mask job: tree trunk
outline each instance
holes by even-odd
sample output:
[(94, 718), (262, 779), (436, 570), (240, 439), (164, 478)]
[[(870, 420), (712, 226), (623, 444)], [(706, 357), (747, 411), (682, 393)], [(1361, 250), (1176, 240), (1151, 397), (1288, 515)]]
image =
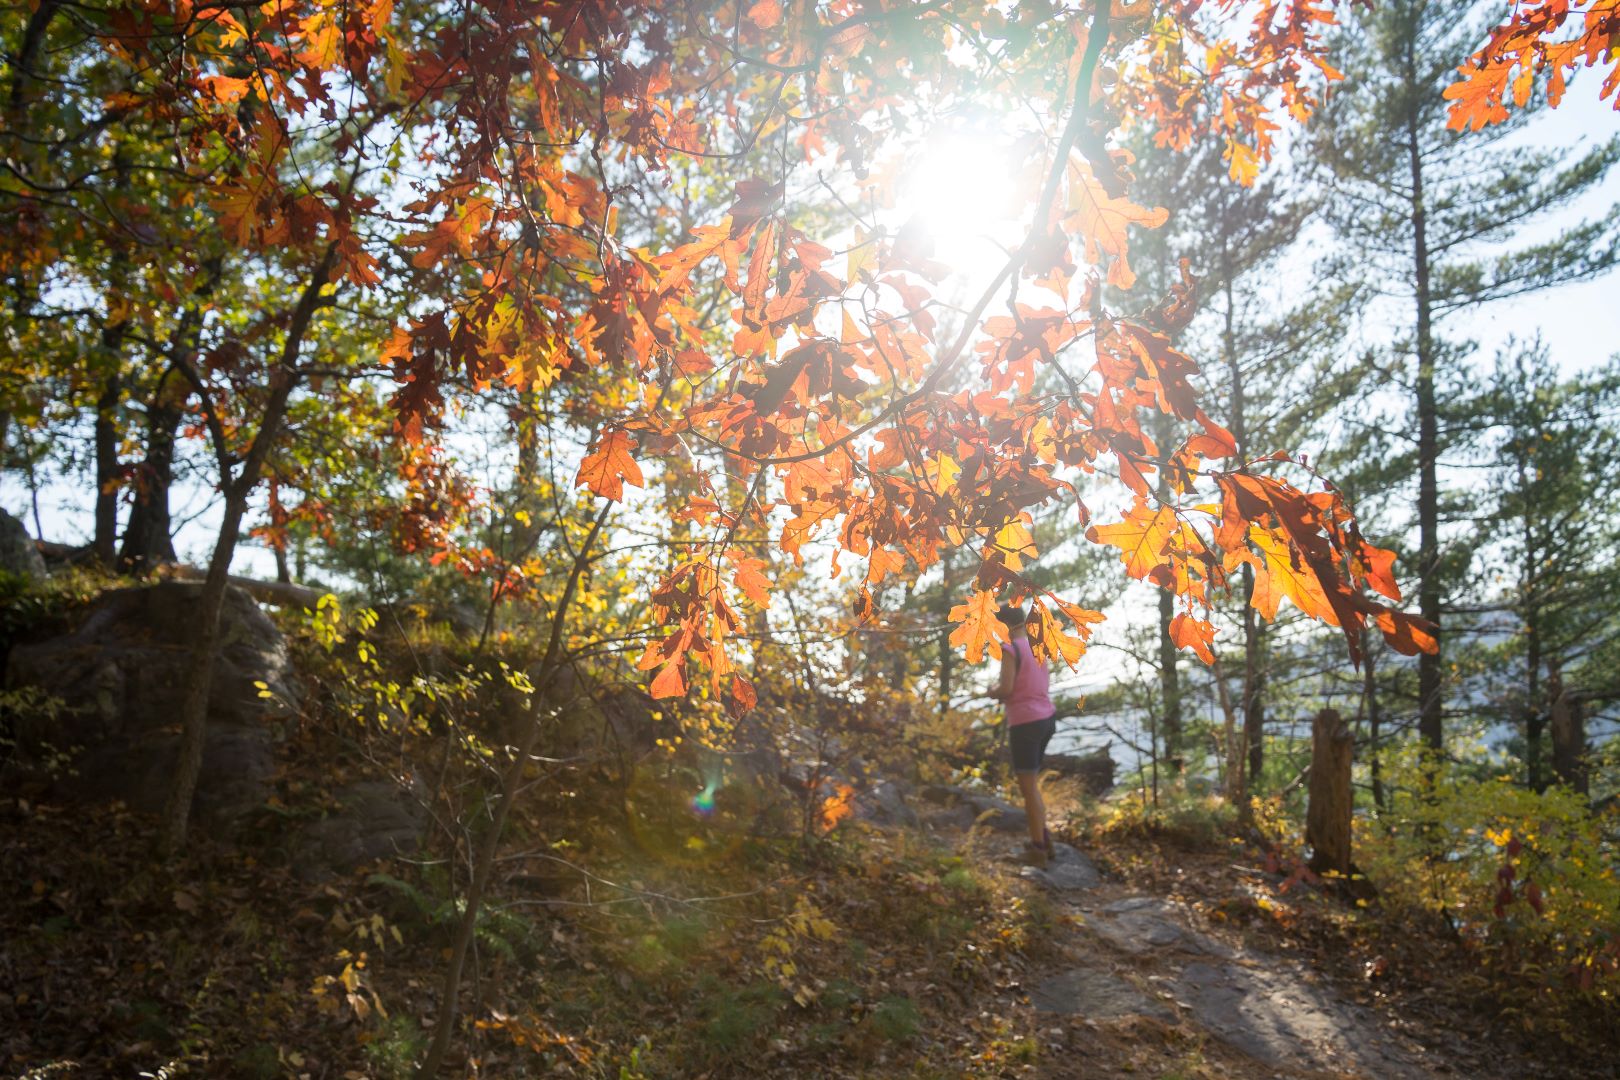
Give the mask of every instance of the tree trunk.
[(1380, 744), (1381, 740), (1381, 713), (1375, 675), (1375, 642), (1371, 629), (1364, 629), (1362, 635), (1363, 667), (1363, 690), (1368, 726), (1368, 749), (1371, 786), (1375, 806), (1381, 814), (1386, 808), (1386, 796), (1382, 780)]
[(1317, 874), (1336, 873), (1348, 878), (1353, 872), (1351, 853), (1351, 826), (1353, 803), (1351, 780), (1353, 741), (1347, 725), (1336, 710), (1324, 709), (1314, 718), (1312, 734), (1313, 755), (1309, 780), (1306, 839), (1314, 850), (1308, 867)]
[[(1175, 597), (1170, 590), (1161, 586), (1158, 593), (1158, 616), (1159, 676), (1163, 712), (1162, 739), (1164, 758), (1172, 776), (1179, 776), (1183, 770), (1183, 705), (1178, 666), (1178, 650), (1170, 637), (1170, 628), (1175, 612)], [(1171, 417), (1161, 413), (1157, 415), (1154, 436), (1162, 452), (1176, 437)], [(1162, 505), (1169, 505), (1172, 500), (1167, 468), (1160, 466), (1155, 492)]]
[[(1539, 587), (1538, 579), (1542, 571), (1540, 550), (1535, 540), (1534, 511), (1527, 511), (1521, 521), (1524, 548), (1521, 572), (1520, 596), (1525, 602), (1522, 613), (1523, 627), (1526, 636), (1524, 706), (1526, 784), (1532, 791), (1543, 791), (1546, 785), (1542, 765), (1542, 739), (1545, 717), (1539, 683), (1541, 667), (1542, 632), (1539, 607), (1534, 598)], [(1521, 455), (1517, 470), (1519, 491), (1529, 492), (1531, 483), (1526, 462)], [(1549, 679), (1556, 678), (1558, 669), (1556, 661), (1548, 659)], [(1549, 697), (1557, 698), (1560, 688), (1549, 680)]]
[[(336, 245), (329, 245), (291, 313), (279, 363), (270, 376), (270, 389), (258, 429), (234, 479), (232, 473), (233, 450), (225, 440), (218, 415), (209, 414), (224, 497), (224, 513), (197, 610), (184, 681), (180, 715), (181, 741), (174, 783), (164, 809), (159, 848), (164, 858), (174, 858), (185, 840), (193, 796), (202, 760), (218, 624), (232, 559), (251, 492), (255, 488), (275, 440), (279, 437), (291, 396), (299, 384), (298, 357), (315, 312), (323, 303), (321, 294), (328, 281), (335, 258)], [(199, 389), (204, 383), (193, 369), (188, 376)], [(211, 408), (204, 393), (204, 409)]]
[(1218, 658), (1213, 668), (1223, 717), (1224, 786), (1229, 803), (1236, 808), (1238, 825), (1242, 829), (1248, 829), (1253, 823), (1252, 807), (1248, 795), (1245, 749), (1239, 740), (1234, 706), (1222, 667)]
[(1169, 635), (1169, 628), (1174, 615), (1174, 596), (1167, 590), (1161, 589), (1158, 596), (1160, 685), (1163, 704), (1162, 735), (1165, 761), (1173, 776), (1182, 774), (1184, 764), (1182, 754), (1183, 730), (1182, 699), (1177, 662), (1177, 649)]
[[(1435, 383), (1435, 350), (1432, 334), (1432, 311), (1430, 281), (1430, 255), (1427, 243), (1422, 161), (1418, 137), (1418, 118), (1413, 105), (1407, 115), (1407, 146), (1411, 183), (1411, 218), (1415, 280), (1416, 356), (1418, 369), (1415, 390), (1418, 426), (1419, 614), (1433, 625), (1437, 651), (1419, 654), (1419, 731), (1425, 745), (1438, 753), (1443, 747), (1443, 654), (1441, 650), (1438, 518), (1438, 422)], [(1413, 41), (1405, 42), (1409, 89), (1417, 87)]]
[(1245, 644), (1243, 695), (1244, 741), (1247, 753), (1247, 775), (1250, 788), (1258, 787), (1264, 764), (1264, 714), (1265, 668), (1264, 651), (1265, 629), (1253, 607), (1248, 602), (1252, 594), (1254, 583), (1252, 567), (1245, 563), (1242, 569), (1242, 590), (1245, 603), (1244, 620)]
[[(1252, 604), (1254, 577), (1252, 566), (1244, 562), (1241, 572), (1241, 594), (1244, 654), (1242, 701), (1243, 739), (1247, 757), (1247, 766), (1244, 772), (1243, 801), (1239, 808), (1240, 820), (1247, 824), (1251, 812), (1248, 802), (1248, 787), (1259, 780), (1264, 764), (1263, 726), (1264, 722), (1264, 675), (1263, 660), (1264, 628)], [(1246, 408), (1246, 390), (1236, 340), (1236, 305), (1226, 205), (1221, 206), (1220, 257), (1221, 286), (1224, 299), (1222, 347), (1231, 386), (1229, 426), (1240, 460), (1245, 459), (1249, 451)]]
[(161, 402), (164, 391), (161, 386), (147, 407), (146, 453), (134, 483), (135, 494), (119, 555), (119, 565), (128, 572), (141, 572), (163, 563), (176, 561), (169, 505), (177, 432), (183, 416), (181, 406)]
[(181, 740), (174, 781), (163, 814), (161, 846), (164, 857), (175, 857), (185, 839), (194, 791), (201, 768), (206, 731), (206, 714), (211, 687), (219, 620), (229, 576), (229, 568), (247, 504), (245, 491), (233, 487), (227, 496), (223, 519), (194, 616), (190, 653), (183, 680), (184, 691), (180, 710)]
[(1563, 684), (1560, 667), (1556, 660), (1549, 659), (1547, 688), (1550, 699), (1553, 771), (1559, 781), (1582, 795), (1589, 795), (1589, 776), (1586, 758), (1586, 736), (1584, 719), (1579, 704), (1572, 701)]
[(935, 613), (939, 622), (943, 627), (937, 637), (937, 678), (941, 717), (949, 712), (955, 651), (949, 641), (950, 633), (947, 616), (951, 603), (953, 583), (951, 577), (951, 549), (947, 548), (941, 552), (940, 566), (941, 570), (940, 594), (935, 606)]
[[(120, 467), (118, 427), (115, 414), (121, 397), (121, 379), (115, 374), (108, 377), (98, 400), (94, 432), (96, 490), (94, 504), (94, 534), (92, 548), (97, 560), (105, 567), (113, 566), (117, 539), (117, 481)], [(102, 345), (115, 356), (122, 337), (122, 324), (103, 328)]]

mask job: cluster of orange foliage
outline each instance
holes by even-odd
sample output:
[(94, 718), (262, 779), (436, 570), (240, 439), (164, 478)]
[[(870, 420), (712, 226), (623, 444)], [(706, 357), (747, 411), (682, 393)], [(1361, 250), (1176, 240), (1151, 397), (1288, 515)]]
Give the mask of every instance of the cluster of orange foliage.
[[(736, 544), (739, 529), (768, 530), (795, 561), (811, 536), (828, 535), (867, 564), (858, 613), (872, 615), (874, 585), (890, 574), (922, 572), (951, 544), (979, 552), (977, 585), (952, 615), (971, 658), (999, 650), (998, 602), (1032, 597), (1031, 635), (1039, 652), (1074, 663), (1101, 616), (1028, 584), (1033, 508), (1073, 499), (1079, 532), (1121, 550), (1127, 572), (1177, 593), (1176, 644), (1211, 658), (1213, 598), (1240, 563), (1255, 569), (1254, 604), (1270, 617), (1283, 597), (1343, 631), (1352, 656), (1369, 619), (1404, 653), (1433, 647), (1424, 623), (1371, 597), (1399, 600), (1388, 552), (1369, 546), (1332, 485), (1302, 489), (1272, 473), (1301, 464), (1239, 446), (1195, 401), (1196, 366), (1164, 333), (1185, 317), (1190, 282), (1128, 316), (1107, 309), (1104, 286), (1131, 287), (1127, 228), (1162, 224), (1166, 212), (1130, 200), (1130, 155), (1110, 143), (1122, 123), (1148, 123), (1166, 145), (1222, 139), (1232, 177), (1247, 183), (1268, 155), (1282, 114), (1305, 120), (1335, 72), (1323, 55), (1322, 32), (1335, 21), (1332, 2), (1285, 0), (1253, 7), (1222, 0), (994, 4), (979, 0), (692, 0), (487, 0), (450, 9), (398, 0), (273, 0), (259, 5), (146, 0), (114, 6), (95, 34), (135, 75), (104, 107), (165, 132), (223, 235), (243, 249), (305, 258), (327, 280), (355, 290), (409, 287), (411, 318), (378, 346), (400, 384), (394, 400), (407, 439), (432, 443), (448, 386), (558, 386), (590, 444), (576, 481), (605, 500), (621, 500), (655, 461), (697, 493), (679, 516), (699, 531), (651, 595), (666, 634), (641, 656), (656, 697), (686, 692), (694, 659), (705, 666), (712, 691), (746, 710), (754, 692), (731, 658), (741, 604), (768, 605), (772, 583), (757, 547)], [(1048, 130), (1008, 148), (1028, 184), (1024, 236), (950, 335), (935, 320), (942, 269), (912, 237), (866, 228), (816, 238), (795, 215), (789, 189), (807, 170), (844, 169), (858, 180), (920, 93), (937, 102), (990, 93), (1021, 100)], [(1551, 43), (1570, 5), (1520, 9), (1459, 83), (1459, 123), (1498, 120), (1509, 81), (1516, 101), (1544, 68), (1557, 95), (1565, 66), (1613, 54), (1614, 4), (1589, 4), (1585, 37)], [(765, 144), (779, 147), (772, 175), (740, 175), (729, 211), (667, 244), (620, 226), (625, 180), (697, 158), (763, 171)], [(1135, 496), (1120, 522), (1093, 525), (1072, 481), (1101, 470), (1116, 475)], [(1143, 428), (1153, 413), (1172, 415), (1186, 434), (1162, 446)], [(1064, 390), (1036, 393), (1039, 372), (1057, 372)], [(960, 58), (983, 54), (1006, 62), (978, 70)], [(38, 244), (24, 223), (8, 243)]]

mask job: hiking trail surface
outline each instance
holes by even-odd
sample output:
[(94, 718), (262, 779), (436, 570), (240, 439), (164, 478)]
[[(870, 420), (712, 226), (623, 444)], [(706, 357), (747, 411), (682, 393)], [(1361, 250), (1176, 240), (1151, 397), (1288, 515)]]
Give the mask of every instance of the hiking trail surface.
[[(1613, 1069), (1531, 1054), (1465, 1004), (1436, 994), (1417, 971), (1417, 985), (1393, 986), (1384, 957), (1360, 961), (1348, 952), (1349, 940), (1334, 942), (1320, 936), (1346, 902), (1220, 853), (1187, 850), (1146, 837), (1134, 858), (1102, 868), (1085, 852), (1060, 841), (1045, 868), (1023, 862), (1023, 812), (1003, 799), (964, 792), (961, 800), (976, 811), (975, 828), (953, 840), (1049, 896), (1061, 914), (1051, 956), (1022, 979), (999, 988), (1024, 1001), (1041, 1046), (1036, 1074), (1055, 1078), (1136, 1075), (1171, 1077), (1293, 1078), (1538, 1077), (1615, 1076)], [(961, 817), (942, 813), (931, 820), (937, 825), (961, 824)]]

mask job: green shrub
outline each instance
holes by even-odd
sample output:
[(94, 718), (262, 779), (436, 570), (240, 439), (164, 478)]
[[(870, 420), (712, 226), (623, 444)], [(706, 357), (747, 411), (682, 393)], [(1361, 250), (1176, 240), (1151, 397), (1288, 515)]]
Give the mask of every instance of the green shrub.
[(1102, 835), (1150, 835), (1173, 841), (1191, 849), (1218, 849), (1224, 847), (1235, 831), (1235, 810), (1227, 801), (1217, 795), (1192, 793), (1179, 785), (1168, 785), (1160, 789), (1157, 805), (1135, 790), (1125, 792), (1097, 806), (1092, 827)]
[[(1480, 947), (1489, 969), (1500, 979), (1610, 998), (1620, 989), (1620, 882), (1615, 874), (1620, 851), (1615, 839), (1620, 817), (1610, 810), (1607, 821), (1592, 811), (1583, 796), (1558, 786), (1540, 794), (1522, 787), (1507, 776), (1479, 776), (1477, 770), (1408, 753), (1394, 755), (1389, 763), (1390, 811), (1381, 818), (1358, 818), (1358, 857), (1390, 910), (1437, 913), (1448, 919), (1464, 939)], [(1424, 775), (1433, 770), (1432, 788)]]
[(413, 1074), (417, 1060), (427, 1049), (427, 1039), (414, 1020), (398, 1015), (388, 1018), (365, 1047), (365, 1055), (377, 1074), (389, 1080), (400, 1080)]

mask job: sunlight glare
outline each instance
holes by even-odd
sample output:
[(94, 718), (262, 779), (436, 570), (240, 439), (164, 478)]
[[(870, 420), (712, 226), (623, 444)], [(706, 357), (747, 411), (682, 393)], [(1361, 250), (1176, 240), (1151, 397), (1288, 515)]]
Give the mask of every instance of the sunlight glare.
[(970, 269), (975, 261), (990, 259), (1012, 239), (1013, 176), (1011, 147), (1004, 141), (977, 133), (957, 134), (930, 141), (909, 173), (901, 194), (901, 207), (924, 226), (934, 241), (934, 258), (956, 271)]

